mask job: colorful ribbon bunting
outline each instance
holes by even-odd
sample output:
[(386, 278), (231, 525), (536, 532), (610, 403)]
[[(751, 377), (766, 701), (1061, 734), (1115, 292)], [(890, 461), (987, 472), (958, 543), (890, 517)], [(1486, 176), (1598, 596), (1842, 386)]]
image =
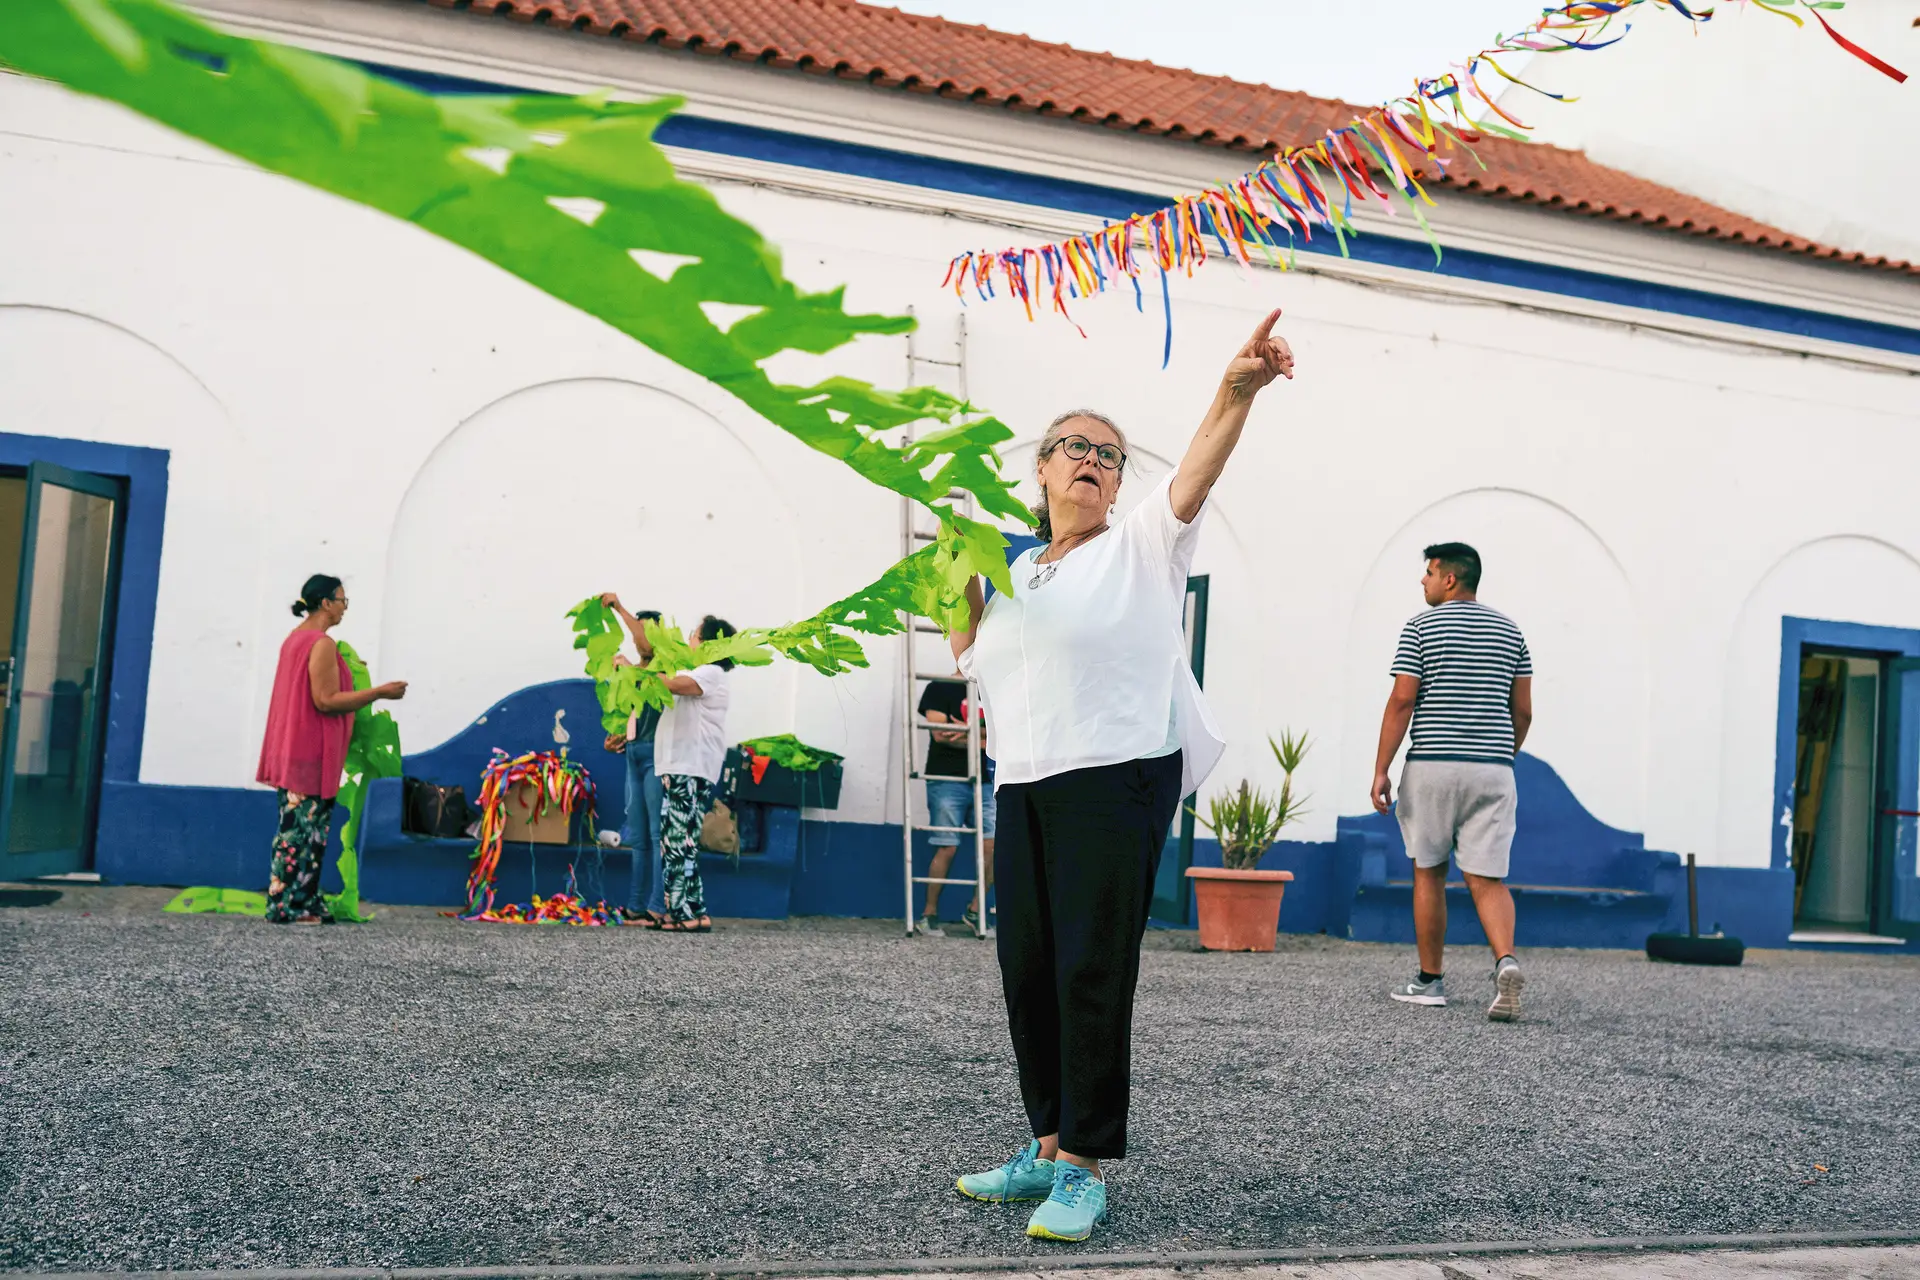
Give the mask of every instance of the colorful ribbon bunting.
[[(1102, 292), (1128, 278), (1140, 300), (1138, 277), (1143, 270), (1159, 270), (1166, 327), (1162, 368), (1170, 361), (1172, 326), (1168, 273), (1192, 273), (1209, 259), (1209, 237), (1227, 258), (1251, 266), (1254, 251), (1282, 270), (1291, 264), (1296, 235), (1310, 244), (1316, 226), (1330, 232), (1345, 257), (1354, 200), (1402, 201), (1426, 233), (1439, 261), (1440, 247), (1420, 207), (1434, 205), (1421, 183), (1420, 158), (1442, 176), (1456, 145), (1484, 169), (1470, 145), (1489, 134), (1524, 141), (1528, 126), (1501, 108), (1479, 81), (1487, 68), (1503, 80), (1560, 102), (1577, 100), (1533, 87), (1501, 66), (1497, 54), (1594, 51), (1616, 45), (1632, 28), (1625, 15), (1643, 4), (1669, 9), (1697, 26), (1713, 18), (1712, 8), (1690, 8), (1681, 0), (1580, 0), (1550, 8), (1517, 35), (1506, 36), (1441, 76), (1416, 81), (1414, 93), (1374, 109), (1304, 145), (1285, 148), (1246, 174), (1156, 209), (1041, 247), (969, 251), (952, 258), (944, 280), (964, 302), (969, 285), (981, 300), (994, 299), (996, 271), (1007, 295), (1019, 299), (1031, 321), (1037, 296), (1070, 321), (1069, 304)], [(1806, 8), (1841, 48), (1901, 83), (1906, 75), (1838, 33), (1819, 11), (1844, 8), (1843, 0), (1740, 0), (1805, 26), (1792, 8)]]
[[(507, 923), (561, 922), (579, 924), (609, 924), (603, 904), (594, 904), (590, 911), (573, 891), (544, 900), (535, 897), (529, 909), (511, 905), (495, 910), (495, 884), (504, 843), (508, 799), (523, 783), (536, 789), (534, 821), (556, 809), (570, 822), (576, 811), (586, 814), (590, 825), (595, 809), (595, 788), (587, 769), (561, 752), (539, 751), (511, 757), (497, 747), (482, 774), (480, 798), (482, 812), (481, 833), (468, 883), (468, 908), (458, 916), (462, 920)], [(569, 890), (574, 889), (573, 868), (569, 867)]]

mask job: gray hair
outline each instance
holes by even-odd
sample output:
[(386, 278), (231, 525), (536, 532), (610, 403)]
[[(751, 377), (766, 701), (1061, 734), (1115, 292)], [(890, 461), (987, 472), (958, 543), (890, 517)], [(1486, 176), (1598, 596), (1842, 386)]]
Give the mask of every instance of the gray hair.
[[(1101, 423), (1113, 432), (1123, 453), (1127, 452), (1127, 441), (1124, 433), (1110, 417), (1098, 411), (1079, 407), (1063, 413), (1052, 420), (1043, 435), (1039, 445), (1035, 465), (1037, 470), (1051, 455), (1066, 434), (1065, 425), (1076, 419), (1089, 419)], [(1042, 483), (1038, 502), (1031, 509), (1038, 522), (1035, 535), (1043, 545), (1052, 542), (1052, 532), (1045, 489)]]

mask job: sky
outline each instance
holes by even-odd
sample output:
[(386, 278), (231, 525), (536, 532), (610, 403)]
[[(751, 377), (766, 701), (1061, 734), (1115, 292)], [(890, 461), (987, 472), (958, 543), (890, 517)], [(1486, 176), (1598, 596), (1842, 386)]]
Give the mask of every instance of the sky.
[(1407, 93), (1415, 76), (1433, 75), (1538, 17), (1543, 0), (1276, 0), (1249, 8), (1122, 0), (872, 0), (898, 9), (1025, 34), (1034, 38), (1364, 104), (1377, 103)]

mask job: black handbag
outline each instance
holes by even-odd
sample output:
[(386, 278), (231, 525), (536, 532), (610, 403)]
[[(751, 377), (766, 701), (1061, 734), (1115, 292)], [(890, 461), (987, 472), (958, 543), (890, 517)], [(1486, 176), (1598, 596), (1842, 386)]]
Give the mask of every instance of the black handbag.
[(403, 782), (403, 833), (436, 838), (460, 838), (474, 819), (463, 786), (442, 786), (412, 777), (404, 777)]

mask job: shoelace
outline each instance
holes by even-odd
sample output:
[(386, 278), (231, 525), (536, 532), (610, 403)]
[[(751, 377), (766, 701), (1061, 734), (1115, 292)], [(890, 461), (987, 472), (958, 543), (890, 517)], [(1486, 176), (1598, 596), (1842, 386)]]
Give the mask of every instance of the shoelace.
[(1031, 1147), (1023, 1147), (1011, 1158), (1001, 1166), (1001, 1172), (1009, 1179), (1031, 1166), (1032, 1162), (1030, 1158)]
[(1091, 1171), (1062, 1160), (1056, 1167), (1056, 1174), (1049, 1199), (1071, 1207), (1077, 1204), (1093, 1180)]

